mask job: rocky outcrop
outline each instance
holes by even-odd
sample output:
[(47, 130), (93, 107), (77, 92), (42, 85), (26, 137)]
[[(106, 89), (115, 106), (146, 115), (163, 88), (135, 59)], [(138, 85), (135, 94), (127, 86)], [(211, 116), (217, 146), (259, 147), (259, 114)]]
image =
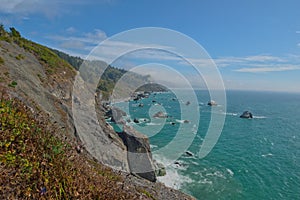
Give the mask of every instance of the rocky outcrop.
[(242, 118), (252, 119), (253, 117), (252, 113), (248, 111), (247, 111), (243, 112), (243, 114), (239, 117)]
[(155, 183), (156, 179), (155, 172), (152, 160), (152, 156), (149, 143), (148, 137), (140, 133), (131, 127), (129, 126), (124, 125), (123, 127), (123, 131), (119, 133), (118, 133), (120, 137), (123, 141), (127, 148), (127, 155), (129, 168), (131, 173), (136, 174), (141, 177), (151, 181)]
[(160, 163), (155, 160), (153, 160), (154, 167), (156, 176), (158, 177), (159, 176), (165, 176), (166, 174), (166, 170), (164, 165)]
[(212, 106), (216, 106), (218, 104), (214, 101), (212, 100), (210, 101), (209, 101), (207, 105)]
[(167, 118), (167, 115), (161, 111), (158, 112), (153, 115), (154, 118)]
[(108, 115), (111, 119), (111, 123), (112, 122), (119, 124), (124, 124), (126, 123), (124, 119), (122, 118), (125, 117), (127, 115), (126, 112), (117, 107), (111, 107), (113, 108), (109, 110), (106, 114), (107, 117)]

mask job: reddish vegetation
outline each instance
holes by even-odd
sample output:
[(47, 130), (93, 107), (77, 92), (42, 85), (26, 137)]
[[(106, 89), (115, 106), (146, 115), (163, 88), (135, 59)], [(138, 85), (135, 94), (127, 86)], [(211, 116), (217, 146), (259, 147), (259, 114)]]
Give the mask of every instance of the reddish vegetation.
[(124, 199), (147, 198), (146, 193), (123, 189), (122, 177), (111, 171), (112, 170), (101, 165), (89, 158), (83, 154), (78, 154), (74, 148), (74, 145), (63, 142), (55, 136), (54, 131), (49, 131), (49, 127), (40, 116), (38, 121), (36, 116), (34, 116), (29, 109), (16, 99), (10, 99), (3, 97), (0, 101), (0, 195), (0, 199), (25, 199), (29, 198), (52, 199)]

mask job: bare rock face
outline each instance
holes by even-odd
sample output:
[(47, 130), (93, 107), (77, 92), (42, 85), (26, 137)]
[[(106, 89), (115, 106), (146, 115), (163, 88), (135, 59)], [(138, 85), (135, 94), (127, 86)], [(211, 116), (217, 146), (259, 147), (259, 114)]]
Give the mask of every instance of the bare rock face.
[(93, 90), (87, 86), (80, 76), (77, 76), (75, 80), (73, 91), (73, 98), (77, 100), (73, 102), (72, 109), (74, 121), (76, 128), (78, 136), (83, 143), (86, 149), (91, 155), (104, 164), (109, 166), (115, 169), (124, 171), (129, 172), (126, 147), (123, 142), (118, 136), (112, 129), (107, 127), (105, 120), (98, 120), (95, 98)]
[[(115, 169), (129, 172), (127, 157), (126, 147), (116, 133), (106, 125), (105, 121), (98, 119), (95, 109), (95, 99), (94, 92), (88, 89), (84, 83), (76, 85), (80, 88), (74, 88), (75, 81), (80, 81), (76, 78), (76, 71), (69, 66), (56, 66), (61, 68), (49, 72), (47, 69), (32, 53), (28, 52), (16, 45), (0, 41), (0, 51), (2, 51), (1, 57), (5, 60), (5, 65), (0, 66), (2, 71), (7, 70), (9, 78), (18, 83), (14, 90), (14, 96), (22, 101), (26, 105), (33, 108), (37, 107), (40, 111), (48, 114), (49, 121), (56, 124), (58, 128), (56, 131), (58, 135), (69, 140), (75, 140), (81, 143), (84, 148), (95, 158), (100, 162)], [(15, 55), (22, 55), (25, 57), (19, 60), (10, 56), (10, 54)]]
[(133, 129), (132, 127), (124, 125), (123, 128), (123, 132), (118, 133), (127, 148), (127, 156), (130, 172), (148, 180), (154, 182), (156, 181), (156, 177), (152, 159), (152, 156), (149, 143), (149, 138), (144, 135)]

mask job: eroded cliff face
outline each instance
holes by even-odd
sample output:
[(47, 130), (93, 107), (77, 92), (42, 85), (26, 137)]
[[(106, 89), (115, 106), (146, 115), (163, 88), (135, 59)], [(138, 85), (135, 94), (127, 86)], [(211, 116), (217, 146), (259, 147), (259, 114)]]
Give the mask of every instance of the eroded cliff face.
[[(95, 103), (95, 98), (93, 89), (89, 88), (81, 78), (79, 72), (76, 72), (72, 67), (67, 65), (59, 66), (50, 70), (46, 63), (41, 62), (34, 54), (27, 51), (13, 43), (9, 43), (4, 41), (0, 41), (1, 55), (5, 62), (1, 67), (2, 76), (12, 81), (16, 81), (17, 85), (13, 90), (13, 95), (25, 102), (25, 104), (31, 107), (35, 110), (39, 110), (48, 114), (49, 120), (54, 123), (59, 127), (56, 131), (66, 140), (76, 140), (78, 144), (83, 146), (90, 154), (100, 162), (113, 168), (119, 170), (130, 172), (128, 156), (127, 151), (128, 147), (111, 127), (106, 123), (100, 110)], [(22, 59), (18, 59), (13, 55), (22, 55)], [(152, 182), (155, 179), (151, 178)], [(151, 162), (149, 159), (147, 162)]]
[(126, 147), (118, 136), (111, 127), (107, 124), (103, 118), (103, 114), (97, 114), (100, 108), (96, 103), (95, 98), (95, 94), (92, 88), (89, 88), (82, 79), (79, 74), (76, 77), (74, 86), (73, 95), (73, 105), (72, 110), (74, 118), (74, 123), (76, 127), (77, 133), (78, 136), (84, 145), (87, 151), (91, 153), (95, 158), (104, 164), (111, 166), (115, 169), (130, 172), (128, 165)]
[[(121, 140), (113, 130), (109, 129), (103, 120), (98, 120), (96, 116), (91, 116), (85, 109), (91, 105), (90, 99), (81, 99), (77, 101), (80, 106), (82, 115), (80, 119), (81, 123), (75, 124), (74, 118), (74, 114), (72, 110), (72, 95), (76, 72), (71, 66), (59, 66), (51, 71), (47, 68), (47, 63), (41, 63), (34, 54), (28, 52), (22, 48), (15, 44), (8, 43), (4, 41), (0, 41), (1, 55), (5, 63), (1, 66), (3, 75), (12, 81), (16, 81), (17, 85), (14, 89), (13, 95), (25, 102), (25, 104), (31, 107), (35, 110), (39, 110), (48, 114), (50, 121), (58, 125), (57, 133), (68, 140), (75, 140), (86, 148), (88, 152), (99, 161), (118, 170), (123, 170), (129, 172), (127, 159), (126, 148)], [(83, 86), (82, 91), (83, 95), (89, 91)], [(13, 55), (22, 55), (22, 59), (16, 59)]]
[[(76, 91), (80, 91), (81, 95), (74, 93), (74, 81), (83, 81), (76, 78), (77, 72), (69, 65), (63, 64), (50, 68), (47, 61), (43, 61), (32, 52), (28, 51), (16, 44), (0, 41), (0, 47), (1, 57), (4, 61), (0, 66), (0, 88), (9, 88), (10, 95), (18, 99), (31, 109), (32, 113), (39, 112), (48, 117), (48, 121), (56, 127), (55, 134), (63, 140), (82, 145), (92, 157), (96, 158), (98, 162), (108, 165), (114, 169), (124, 171), (122, 172), (115, 172), (123, 175), (125, 180), (122, 184), (128, 188), (133, 187), (137, 184), (141, 187), (147, 189), (156, 199), (191, 199), (190, 197), (179, 192), (166, 187), (158, 183), (150, 183), (149, 181), (128, 175), (131, 172), (151, 181), (155, 181), (155, 175), (153, 171), (153, 167), (148, 138), (140, 134), (126, 126), (122, 135), (116, 133), (105, 121), (100, 109), (95, 108), (95, 102), (91, 95), (95, 98), (94, 92), (87, 87), (83, 82), (77, 85)], [(132, 152), (140, 153), (142, 154), (132, 154)], [(15, 84), (7, 84), (13, 82)]]

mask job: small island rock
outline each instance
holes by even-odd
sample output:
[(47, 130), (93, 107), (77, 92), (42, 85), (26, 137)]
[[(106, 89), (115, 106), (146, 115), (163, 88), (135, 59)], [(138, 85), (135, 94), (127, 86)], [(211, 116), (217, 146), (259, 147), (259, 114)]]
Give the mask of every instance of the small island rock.
[(214, 101), (212, 100), (208, 102), (208, 105), (211, 106), (216, 106), (218, 104)]
[(239, 117), (242, 118), (249, 118), (247, 119), (251, 118), (249, 119), (253, 118), (253, 116), (251, 112), (247, 111), (243, 112), (243, 114)]
[(167, 118), (167, 115), (161, 111), (158, 112), (153, 115), (154, 118)]

